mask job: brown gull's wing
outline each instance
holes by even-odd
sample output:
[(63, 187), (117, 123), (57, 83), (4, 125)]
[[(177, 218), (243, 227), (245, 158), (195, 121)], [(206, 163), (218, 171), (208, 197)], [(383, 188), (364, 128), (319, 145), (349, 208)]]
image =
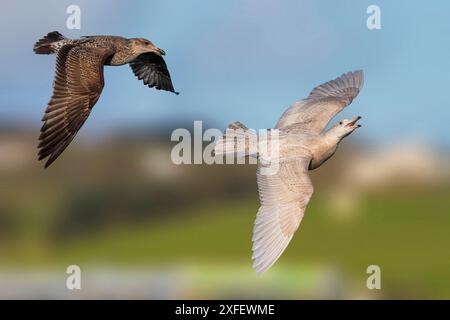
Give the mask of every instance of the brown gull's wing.
[(359, 70), (353, 72), (349, 72), (335, 79), (318, 86), (312, 90), (308, 98), (297, 102), (291, 107), (287, 109), (277, 123), (276, 128), (289, 132), (297, 132), (319, 134), (325, 129), (327, 125), (333, 117), (352, 102), (355, 97), (359, 94), (363, 84), (363, 71)]
[(144, 84), (150, 87), (154, 87), (158, 90), (163, 90), (172, 92), (178, 95), (179, 93), (175, 91), (171, 79), (170, 74), (167, 67), (166, 63), (162, 57), (154, 53), (145, 53), (140, 55), (135, 59), (129, 63), (135, 75), (139, 80), (143, 80)]
[(45, 168), (52, 164), (71, 142), (88, 117), (91, 110), (99, 98), (104, 86), (103, 69), (104, 62), (108, 56), (112, 54), (111, 49), (89, 47), (70, 45), (66, 45), (60, 49), (57, 55), (55, 78), (53, 86), (53, 94), (45, 112), (42, 122), (44, 121), (39, 138), (39, 161), (48, 157)]

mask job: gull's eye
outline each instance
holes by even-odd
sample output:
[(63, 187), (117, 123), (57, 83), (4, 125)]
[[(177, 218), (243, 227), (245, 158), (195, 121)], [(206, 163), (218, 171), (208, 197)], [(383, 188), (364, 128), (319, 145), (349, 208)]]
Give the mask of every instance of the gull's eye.
[(144, 45), (148, 46), (150, 43), (149, 41), (144, 41)]
[(342, 125), (344, 123), (341, 121), (340, 120), (339, 125)]

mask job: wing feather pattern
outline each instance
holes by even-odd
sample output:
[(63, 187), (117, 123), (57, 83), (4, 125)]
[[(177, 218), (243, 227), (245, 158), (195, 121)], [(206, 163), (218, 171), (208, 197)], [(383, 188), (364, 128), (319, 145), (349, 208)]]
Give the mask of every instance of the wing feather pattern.
[(259, 165), (257, 176), (258, 188), (261, 205), (257, 214), (253, 232), (253, 266), (258, 273), (264, 272), (273, 265), (287, 247), (295, 232), (298, 228), (303, 217), (306, 207), (313, 193), (313, 186), (308, 175), (308, 167), (310, 160), (309, 156), (300, 158), (286, 160), (280, 163), (278, 174), (272, 175), (263, 175), (261, 172), (262, 164)]
[(129, 63), (132, 70), (135, 75), (139, 80), (143, 80), (144, 84), (150, 87), (154, 87), (158, 90), (163, 90), (172, 92), (179, 95), (174, 89), (168, 69), (164, 59), (160, 56), (154, 53), (146, 53), (139, 55), (136, 59)]
[(56, 69), (53, 90), (53, 94), (42, 119), (44, 123), (41, 129), (39, 140), (39, 161), (48, 157), (45, 167), (51, 165), (69, 145), (90, 114), (91, 110), (99, 98), (104, 85), (103, 70), (104, 61), (111, 53), (108, 49), (79, 46), (68, 44), (61, 48), (57, 55)]
[(314, 88), (306, 99), (296, 102), (293, 106), (286, 110), (277, 123), (276, 128), (281, 129), (287, 132), (299, 132), (319, 134), (325, 129), (327, 125), (333, 117), (352, 102), (355, 97), (359, 94), (363, 84), (363, 71), (360, 70), (344, 74), (338, 78), (325, 83)]

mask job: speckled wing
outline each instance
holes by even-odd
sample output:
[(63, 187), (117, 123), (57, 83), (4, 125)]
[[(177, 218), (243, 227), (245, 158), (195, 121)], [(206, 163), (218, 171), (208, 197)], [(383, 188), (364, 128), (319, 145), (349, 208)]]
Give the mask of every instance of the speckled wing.
[(174, 89), (168, 69), (164, 59), (160, 56), (154, 53), (146, 53), (139, 55), (136, 59), (129, 63), (135, 75), (139, 80), (143, 80), (144, 84), (150, 87), (154, 87), (158, 90), (163, 90), (172, 92), (179, 95)]
[(313, 186), (308, 175), (308, 167), (311, 157), (306, 157), (292, 158), (280, 162), (277, 174), (271, 175), (266, 175), (262, 174), (262, 164), (259, 165), (257, 173), (258, 188), (261, 205), (257, 214), (253, 232), (253, 257), (254, 262), (253, 266), (258, 273), (264, 272), (272, 266), (277, 260), (286, 248), (299, 226), (304, 214), (307, 205), (313, 193)]
[(93, 107), (99, 98), (104, 86), (103, 69), (104, 62), (108, 56), (112, 54), (108, 49), (70, 45), (66, 45), (60, 49), (57, 55), (55, 80), (53, 86), (53, 94), (45, 112), (43, 119), (44, 123), (41, 129), (41, 133), (39, 139), (39, 160), (48, 158), (45, 167), (47, 167), (55, 161), (71, 142), (88, 117)]
[(333, 117), (351, 103), (355, 97), (359, 94), (363, 84), (363, 71), (360, 70), (344, 74), (338, 78), (323, 84), (314, 88), (306, 99), (296, 102), (293, 106), (286, 110), (277, 123), (276, 128), (284, 130), (286, 132), (295, 132), (319, 134), (325, 129), (327, 125)]

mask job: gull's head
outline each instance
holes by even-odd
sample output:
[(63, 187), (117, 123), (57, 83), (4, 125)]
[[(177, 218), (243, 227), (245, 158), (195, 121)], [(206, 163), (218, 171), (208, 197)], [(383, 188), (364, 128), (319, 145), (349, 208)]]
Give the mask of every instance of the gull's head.
[(344, 138), (350, 134), (356, 129), (362, 126), (356, 123), (362, 118), (361, 116), (357, 116), (356, 118), (350, 120), (346, 119), (342, 120), (338, 123), (331, 129), (334, 135), (338, 136), (340, 139)]
[(151, 41), (144, 38), (134, 38), (130, 40), (133, 51), (137, 54), (147, 53), (149, 52), (154, 53), (160, 56), (166, 55), (165, 54), (164, 50), (161, 49), (154, 45)]

